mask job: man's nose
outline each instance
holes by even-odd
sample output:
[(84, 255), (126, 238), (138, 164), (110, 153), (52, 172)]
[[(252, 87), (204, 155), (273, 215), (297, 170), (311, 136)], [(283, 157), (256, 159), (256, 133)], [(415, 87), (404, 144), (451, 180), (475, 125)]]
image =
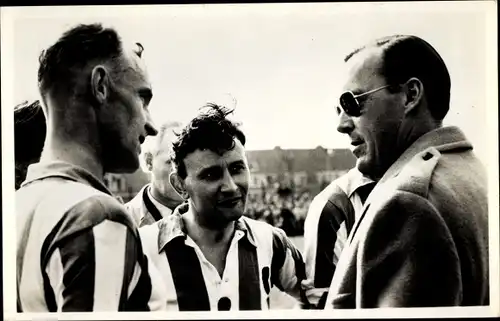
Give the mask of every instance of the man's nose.
[(158, 129), (157, 131), (156, 127), (153, 122), (150, 114), (149, 111), (146, 111), (146, 122), (145, 126), (146, 134), (150, 136), (156, 136), (158, 133)]
[(235, 192), (239, 189), (238, 188), (234, 179), (231, 174), (227, 171), (226, 172), (224, 175), (222, 184), (221, 191), (224, 192), (228, 193)]
[(337, 131), (344, 134), (348, 134), (353, 131), (354, 127), (353, 119), (342, 110), (339, 115), (339, 122), (337, 127)]

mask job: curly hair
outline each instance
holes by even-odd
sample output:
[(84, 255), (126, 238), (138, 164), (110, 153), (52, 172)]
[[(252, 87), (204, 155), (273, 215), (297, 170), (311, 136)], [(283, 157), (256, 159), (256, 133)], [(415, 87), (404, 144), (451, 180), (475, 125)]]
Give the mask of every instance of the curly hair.
[(173, 151), (172, 160), (180, 177), (184, 178), (188, 175), (183, 161), (188, 155), (196, 150), (209, 150), (221, 155), (225, 152), (231, 150), (235, 147), (235, 143), (234, 139), (238, 139), (245, 146), (246, 139), (244, 133), (238, 128), (239, 124), (225, 118), (234, 111), (223, 106), (210, 103), (200, 109), (200, 113), (183, 128), (180, 133), (176, 134), (176, 138), (173, 143)]

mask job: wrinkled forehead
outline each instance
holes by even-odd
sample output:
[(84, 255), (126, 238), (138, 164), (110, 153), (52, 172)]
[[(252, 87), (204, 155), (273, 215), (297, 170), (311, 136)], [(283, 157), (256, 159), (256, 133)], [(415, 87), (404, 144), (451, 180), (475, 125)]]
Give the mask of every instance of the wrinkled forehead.
[(382, 50), (378, 48), (369, 48), (362, 50), (350, 58), (345, 64), (344, 73), (346, 81), (345, 81), (343, 89), (347, 91), (348, 90), (355, 92), (357, 91), (362, 92), (373, 88), (384, 83), (384, 78), (380, 74), (382, 59)]

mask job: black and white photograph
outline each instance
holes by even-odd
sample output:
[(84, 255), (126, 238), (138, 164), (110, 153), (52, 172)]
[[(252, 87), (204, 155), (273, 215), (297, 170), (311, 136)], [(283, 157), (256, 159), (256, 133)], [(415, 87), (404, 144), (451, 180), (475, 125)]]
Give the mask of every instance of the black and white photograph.
[(497, 1), (302, 3), (1, 7), (2, 199), (4, 320), (59, 319), (314, 318), (500, 316)]

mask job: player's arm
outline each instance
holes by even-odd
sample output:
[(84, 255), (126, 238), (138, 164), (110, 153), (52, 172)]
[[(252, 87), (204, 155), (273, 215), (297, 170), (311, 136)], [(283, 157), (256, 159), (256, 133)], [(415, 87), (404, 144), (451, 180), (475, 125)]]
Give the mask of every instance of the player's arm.
[(303, 284), (309, 302), (319, 309), (324, 308), (328, 292), (338, 259), (336, 252), (341, 252), (341, 249), (334, 248), (339, 245), (338, 239), (347, 240), (347, 234), (345, 227), (342, 223), (344, 215), (341, 210), (330, 201), (322, 198), (315, 198), (309, 208), (305, 223), (304, 232), (304, 255), (307, 277)]
[(78, 204), (66, 215), (71, 219), (64, 221), (65, 226), (60, 227), (52, 240), (50, 248), (47, 254), (45, 287), (50, 283), (52, 298), (58, 310), (63, 312), (82, 311), (146, 311), (150, 309), (149, 300), (151, 293), (151, 281), (147, 272), (147, 260), (143, 253), (137, 231), (121, 206), (109, 205), (106, 200), (102, 201), (94, 199)]
[(287, 293), (300, 301), (303, 308), (310, 308), (310, 305), (302, 288), (302, 281), (306, 278), (304, 261), (300, 252), (281, 229), (273, 228), (273, 256), (271, 266), (271, 280), (272, 284), (282, 291)]

